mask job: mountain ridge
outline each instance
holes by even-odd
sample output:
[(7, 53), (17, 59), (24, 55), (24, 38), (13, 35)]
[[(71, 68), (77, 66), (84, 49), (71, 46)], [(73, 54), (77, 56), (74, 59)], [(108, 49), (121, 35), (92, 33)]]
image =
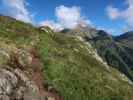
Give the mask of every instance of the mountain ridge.
[[(83, 30), (83, 27), (81, 31), (80, 29), (81, 29), (80, 27), (77, 32), (77, 29), (70, 30), (70, 33), (69, 31), (67, 32), (68, 34), (75, 33), (75, 35), (81, 36), (84, 40), (89, 42), (97, 51), (99, 55), (100, 55), (103, 60), (103, 61), (107, 62), (108, 65), (112, 66), (116, 66), (116, 68), (126, 75), (132, 80), (133, 80), (132, 67), (133, 63), (132, 56), (131, 58), (130, 54), (132, 50), (131, 50), (132, 48), (131, 47), (133, 42), (132, 35), (133, 37), (132, 31), (130, 32), (128, 32), (122, 35), (114, 37), (115, 36), (112, 36), (103, 30), (97, 30), (92, 28), (92, 29), (88, 27), (89, 28), (85, 27), (88, 29)], [(111, 57), (111, 56), (112, 54), (112, 57), (116, 57), (113, 59), (118, 59), (115, 61), (109, 57)], [(130, 48), (129, 47), (125, 47), (124, 44), (126, 45), (130, 44)], [(95, 32), (91, 32), (91, 30), (95, 30)], [(111, 53), (111, 55), (107, 54), (110, 53)], [(124, 41), (125, 38), (125, 43)], [(128, 50), (130, 49), (130, 51)], [(114, 61), (114, 65), (113, 63)], [(124, 67), (121, 67), (122, 66)]]

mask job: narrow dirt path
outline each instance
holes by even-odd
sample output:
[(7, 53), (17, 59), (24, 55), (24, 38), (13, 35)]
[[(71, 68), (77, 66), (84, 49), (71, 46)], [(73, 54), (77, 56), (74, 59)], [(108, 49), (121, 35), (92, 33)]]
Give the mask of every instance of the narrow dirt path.
[(32, 53), (33, 57), (32, 56), (32, 61), (31, 66), (32, 66), (34, 71), (33, 72), (32, 79), (38, 87), (41, 95), (48, 97), (47, 98), (51, 97), (55, 99), (52, 100), (62, 100), (60, 96), (55, 92), (51, 92), (56, 90), (53, 89), (52, 91), (48, 91), (48, 89), (44, 88), (45, 86), (44, 82), (43, 73), (41, 69), (42, 69), (42, 64), (39, 58), (35, 55), (33, 54), (35, 53)]

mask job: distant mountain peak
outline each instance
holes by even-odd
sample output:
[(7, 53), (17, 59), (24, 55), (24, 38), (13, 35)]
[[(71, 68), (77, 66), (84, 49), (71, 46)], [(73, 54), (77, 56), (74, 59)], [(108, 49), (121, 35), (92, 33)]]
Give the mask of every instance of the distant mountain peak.
[(133, 39), (133, 31), (128, 31), (130, 32), (127, 32), (121, 35), (116, 37), (116, 41), (117, 40), (120, 41), (118, 40), (129, 39)]

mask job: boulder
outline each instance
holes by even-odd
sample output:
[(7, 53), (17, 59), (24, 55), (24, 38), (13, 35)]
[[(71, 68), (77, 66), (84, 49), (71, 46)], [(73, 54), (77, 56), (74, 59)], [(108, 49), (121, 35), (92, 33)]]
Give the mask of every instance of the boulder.
[(32, 60), (32, 56), (28, 51), (24, 50), (19, 50), (16, 56), (17, 61), (18, 59), (18, 64), (22, 66), (23, 67), (29, 66), (31, 64)]

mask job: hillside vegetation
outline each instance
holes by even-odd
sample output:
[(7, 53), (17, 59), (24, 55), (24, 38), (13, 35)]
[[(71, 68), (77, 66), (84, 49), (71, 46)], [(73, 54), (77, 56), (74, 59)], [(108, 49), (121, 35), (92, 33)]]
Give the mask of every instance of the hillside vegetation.
[[(30, 56), (22, 56), (22, 63), (23, 67), (16, 65), (19, 63), (10, 63), (11, 61), (7, 59), (6, 63), (5, 60), (7, 58), (1, 58), (4, 57), (0, 52), (0, 65), (8, 65), (10, 68), (15, 69), (19, 67), (23, 72), (28, 73), (27, 76), (30, 80), (34, 80), (35, 75), (37, 75), (33, 73), (40, 69), (40, 73), (43, 72), (42, 75), (43, 79), (42, 83), (44, 88), (50, 87), (54, 88), (62, 100), (132, 100), (133, 94), (133, 85), (131, 81), (124, 75), (116, 69), (108, 66), (97, 60), (93, 53), (95, 49), (84, 42), (79, 38), (75, 36), (71, 36), (61, 33), (57, 33), (53, 32), (50, 28), (44, 27), (43, 29), (32, 26), (32, 25), (21, 22), (9, 17), (0, 16), (0, 49), (8, 50), (9, 54), (14, 55), (14, 53), (17, 49), (21, 50), (25, 50), (27, 53), (31, 50), (35, 50), (34, 53), (40, 61), (41, 65), (36, 66), (35, 64), (28, 65), (29, 63), (29, 59), (26, 59)], [(41, 100), (40, 98), (36, 100)], [(40, 81), (35, 81), (38, 82)], [(20, 100), (22, 99), (17, 99)]]

